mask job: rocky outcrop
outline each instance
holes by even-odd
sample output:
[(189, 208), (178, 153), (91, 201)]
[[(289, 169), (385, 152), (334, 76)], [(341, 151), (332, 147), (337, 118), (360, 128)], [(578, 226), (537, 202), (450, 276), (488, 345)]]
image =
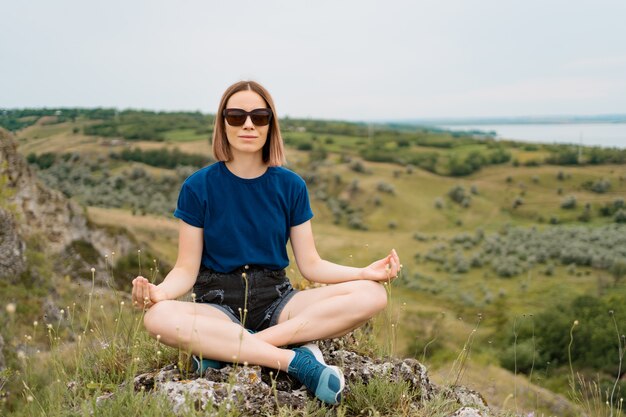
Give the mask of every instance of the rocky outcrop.
[[(222, 408), (235, 407), (245, 415), (273, 415), (279, 406), (288, 406), (294, 410), (305, 412), (307, 400), (314, 399), (298, 381), (281, 372), (256, 366), (229, 366), (219, 370), (210, 369), (201, 377), (187, 377), (174, 365), (169, 365), (164, 368), (137, 376), (134, 381), (136, 391), (148, 391), (166, 396), (170, 401), (175, 414), (184, 414), (192, 407), (210, 412)], [(350, 387), (357, 383), (367, 383), (374, 377), (387, 379), (391, 383), (405, 382), (419, 395), (410, 406), (417, 416), (424, 402), (436, 401), (438, 397), (447, 401), (456, 403), (449, 415), (468, 417), (492, 415), (482, 395), (463, 387), (439, 387), (430, 381), (425, 366), (413, 359), (396, 359), (385, 361), (364, 356), (345, 348), (347, 337), (319, 343), (328, 364), (340, 366), (346, 378), (346, 386), (343, 396), (347, 399), (351, 394)], [(113, 393), (100, 397), (98, 404), (104, 405)]]
[(0, 205), (0, 276), (8, 276), (18, 274), (24, 269), (24, 241), (29, 238), (35, 238), (53, 253), (59, 253), (75, 241), (89, 242), (103, 256), (110, 252), (125, 253), (131, 250), (131, 242), (126, 236), (109, 236), (105, 230), (90, 227), (81, 207), (63, 196), (60, 192), (46, 188), (41, 182), (37, 180), (36, 175), (17, 150), (17, 143), (9, 132), (0, 127), (0, 180), (3, 189), (1, 195), (3, 200)]
[(26, 269), (25, 258), (25, 243), (19, 235), (17, 231), (17, 226), (13, 214), (8, 210), (0, 206), (0, 276), (18, 276)]

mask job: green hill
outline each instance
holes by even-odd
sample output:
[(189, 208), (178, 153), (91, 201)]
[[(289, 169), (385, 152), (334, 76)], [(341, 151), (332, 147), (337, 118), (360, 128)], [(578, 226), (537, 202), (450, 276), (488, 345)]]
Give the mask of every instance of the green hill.
[[(449, 369), (471, 336), (471, 366), (465, 367), (463, 384), (480, 389), (491, 403), (512, 408), (514, 402), (505, 400), (514, 390), (521, 373), (529, 383), (560, 393), (568, 393), (569, 359), (583, 375), (599, 375), (601, 387), (609, 387), (624, 371), (619, 365), (625, 342), (619, 338), (626, 324), (626, 291), (622, 282), (626, 271), (626, 154), (624, 150), (516, 143), (428, 129), (307, 120), (281, 119), (289, 166), (307, 180), (315, 217), (313, 223), (318, 251), (327, 260), (350, 265), (365, 265), (396, 247), (404, 265), (403, 274), (392, 288), (392, 302), (387, 315), (379, 318), (379, 340), (393, 354), (417, 357), (433, 368)], [(64, 109), (38, 114), (33, 110), (6, 114), (0, 123), (15, 130), (20, 149), (45, 183), (86, 206), (90, 219), (97, 224), (126, 227), (145, 247), (171, 265), (176, 255), (176, 224), (171, 216), (181, 182), (196, 169), (208, 162), (211, 115), (102, 110)], [(540, 407), (530, 399), (524, 400), (521, 410), (550, 410), (545, 404)], [(302, 279), (292, 262), (292, 279), (299, 284)], [(570, 348), (570, 329), (574, 320), (581, 320), (572, 335)], [(531, 391), (547, 399), (546, 392), (535, 386)], [(487, 382), (484, 369), (490, 369)]]

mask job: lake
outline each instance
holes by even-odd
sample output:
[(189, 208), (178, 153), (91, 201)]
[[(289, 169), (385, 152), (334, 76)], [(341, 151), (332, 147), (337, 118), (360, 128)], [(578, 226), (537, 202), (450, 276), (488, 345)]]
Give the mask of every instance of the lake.
[(438, 125), (437, 127), (453, 130), (472, 130), (493, 131), (497, 132), (497, 138), (517, 140), (529, 142), (550, 143), (561, 143), (582, 144), (588, 146), (596, 146), (626, 148), (626, 123), (581, 123), (579, 124), (513, 124), (491, 125)]

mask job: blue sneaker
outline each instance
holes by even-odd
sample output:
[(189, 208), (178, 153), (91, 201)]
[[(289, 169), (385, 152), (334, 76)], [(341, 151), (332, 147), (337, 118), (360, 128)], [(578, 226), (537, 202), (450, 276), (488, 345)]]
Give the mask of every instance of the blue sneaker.
[(288, 367), (288, 374), (295, 377), (306, 386), (308, 390), (314, 394), (320, 400), (328, 404), (339, 404), (341, 397), (341, 393), (345, 386), (345, 380), (343, 374), (339, 368), (334, 366), (330, 366), (325, 363), (321, 352), (315, 344), (309, 344), (293, 349), (295, 356)]
[(200, 357), (196, 355), (192, 355), (191, 360), (191, 371), (198, 375), (204, 375), (207, 369), (211, 368), (214, 369), (221, 369), (226, 366), (226, 363), (220, 361), (204, 358), (200, 359)]
[[(219, 370), (223, 368), (227, 365), (225, 362), (209, 359), (203, 358), (202, 361), (198, 355), (192, 355), (191, 360), (191, 369), (195, 374), (202, 375), (210, 368)], [(249, 334), (253, 334), (257, 332), (246, 328)]]

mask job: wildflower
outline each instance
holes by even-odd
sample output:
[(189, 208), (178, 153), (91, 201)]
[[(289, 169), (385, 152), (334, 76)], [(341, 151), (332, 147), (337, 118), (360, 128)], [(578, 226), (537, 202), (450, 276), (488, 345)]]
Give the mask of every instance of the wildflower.
[(577, 320), (574, 321), (574, 326), (575, 326), (579, 325), (579, 321)]
[(95, 268), (92, 267), (90, 270), (93, 274), (95, 272)]
[(34, 327), (37, 327), (38, 325), (38, 321), (34, 321), (33, 324)]
[(24, 352), (25, 351), (19, 350), (18, 349), (17, 354), (18, 359), (23, 360), (27, 357), (26, 356)]
[(61, 315), (64, 315), (65, 311), (64, 309), (61, 309), (60, 312)]
[(6, 309), (7, 313), (11, 315), (15, 313), (16, 309), (16, 305), (14, 303), (10, 303), (6, 305)]
[(34, 400), (33, 396), (29, 395), (28, 395), (26, 399), (28, 402), (32, 402)]
[(157, 341), (160, 341), (161, 337), (160, 333), (159, 335), (158, 333), (156, 336)]
[(162, 353), (159, 349), (159, 351), (157, 351), (157, 355), (159, 356), (163, 354)]
[(244, 361), (243, 364), (244, 366), (248, 366), (248, 362), (246, 361)]
[(52, 329), (53, 325), (52, 327), (52, 324), (48, 323), (47, 326), (48, 329)]
[(124, 304), (124, 301), (121, 301), (120, 304), (122, 306), (124, 306), (125, 302)]

